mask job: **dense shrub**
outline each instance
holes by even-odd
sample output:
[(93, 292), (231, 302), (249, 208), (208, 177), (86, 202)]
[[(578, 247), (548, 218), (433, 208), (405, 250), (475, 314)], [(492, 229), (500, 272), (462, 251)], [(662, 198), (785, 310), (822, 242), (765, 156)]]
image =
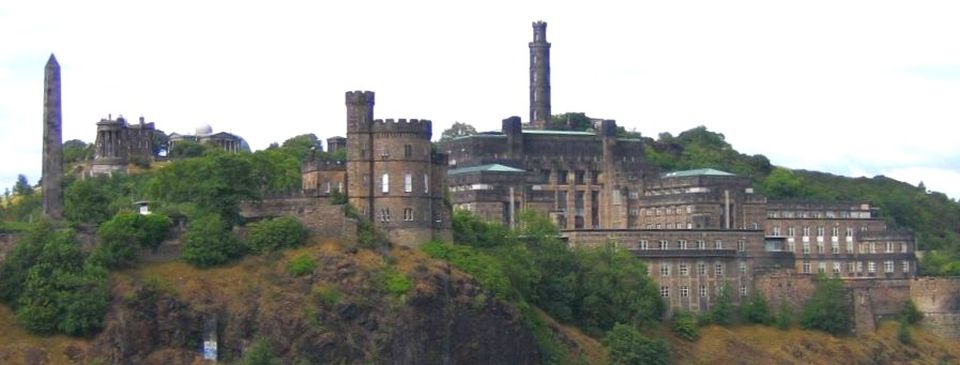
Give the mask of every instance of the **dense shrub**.
[(709, 312), (710, 321), (718, 325), (727, 326), (734, 324), (736, 321), (734, 309), (732, 302), (731, 294), (732, 290), (728, 283), (722, 286)]
[(918, 309), (912, 300), (908, 299), (905, 303), (903, 308), (900, 313), (901, 319), (905, 321), (909, 324), (915, 324), (923, 319), (923, 313), (918, 310)]
[(782, 330), (786, 330), (790, 327), (793, 322), (793, 312), (786, 300), (782, 300), (780, 306), (778, 313), (776, 317), (776, 326)]
[(671, 329), (675, 335), (688, 341), (696, 341), (699, 335), (699, 330), (698, 321), (695, 315), (686, 311), (679, 311), (674, 313), (671, 320)]
[(744, 322), (752, 324), (769, 324), (774, 320), (771, 314), (766, 301), (762, 295), (755, 291), (753, 294), (743, 300), (741, 304), (741, 317)]
[(301, 276), (309, 274), (313, 272), (316, 268), (316, 262), (310, 257), (306, 255), (302, 255), (290, 261), (287, 265), (287, 270), (291, 275), (296, 276)]
[(909, 326), (909, 322), (904, 318), (899, 321), (899, 324), (897, 333), (897, 337), (898, 341), (904, 344), (909, 345), (913, 345), (913, 338)]
[(805, 305), (801, 314), (800, 321), (801, 326), (806, 329), (816, 329), (836, 335), (844, 335), (849, 333), (852, 327), (852, 315), (849, 300), (840, 280), (836, 278), (828, 278), (821, 274), (816, 280), (816, 287), (814, 293)]
[(64, 333), (70, 335), (87, 335), (100, 329), (109, 303), (109, 283), (106, 269), (87, 261), (71, 230), (56, 230), (46, 223), (40, 223), (19, 243), (10, 257), (0, 265), (0, 297), (15, 309), (18, 321), (30, 332), (40, 334)]
[(448, 261), (459, 269), (472, 275), (480, 284), (484, 288), (492, 292), (501, 299), (508, 297), (512, 289), (500, 263), (496, 258), (482, 253), (471, 247), (446, 244), (439, 242), (429, 242), (420, 248), (431, 257)]
[(231, 232), (230, 227), (220, 216), (211, 214), (199, 217), (190, 222), (183, 236), (184, 246), (181, 256), (185, 261), (197, 267), (204, 268), (228, 262), (243, 255), (244, 247), (238, 238)]
[(276, 358), (272, 350), (268, 340), (264, 338), (257, 339), (247, 351), (241, 364), (244, 365), (278, 365), (283, 364), (281, 360)]
[(130, 266), (136, 261), (140, 248), (156, 248), (165, 239), (171, 223), (169, 217), (159, 214), (142, 215), (130, 212), (121, 212), (101, 225), (97, 233), (101, 243), (92, 253), (91, 259), (108, 268), (114, 268)]
[(386, 292), (395, 295), (402, 295), (407, 293), (413, 286), (413, 280), (404, 273), (399, 271), (392, 267), (385, 267), (381, 273), (381, 280), (383, 288)]
[(670, 347), (668, 343), (662, 339), (651, 339), (642, 335), (633, 327), (621, 324), (616, 324), (607, 334), (604, 342), (609, 351), (609, 360), (610, 364), (619, 365), (632, 365), (636, 364), (663, 365), (669, 364), (671, 360), (670, 353)]
[(284, 248), (295, 247), (304, 243), (310, 233), (299, 220), (293, 217), (286, 216), (272, 219), (251, 224), (248, 227), (247, 244), (251, 251), (257, 253), (263, 253), (273, 251)]

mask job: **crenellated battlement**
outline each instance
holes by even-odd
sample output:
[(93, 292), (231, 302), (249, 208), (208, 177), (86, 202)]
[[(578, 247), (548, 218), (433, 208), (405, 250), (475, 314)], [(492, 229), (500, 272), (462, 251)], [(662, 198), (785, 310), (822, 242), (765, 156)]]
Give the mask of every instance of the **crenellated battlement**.
[(375, 96), (374, 92), (370, 91), (362, 91), (358, 90), (356, 91), (349, 91), (345, 93), (345, 100), (347, 105), (373, 105), (375, 102)]
[(422, 119), (400, 119), (396, 120), (392, 119), (376, 119), (371, 124), (371, 132), (376, 133), (409, 133), (424, 134), (428, 136), (432, 135), (432, 123), (430, 120)]

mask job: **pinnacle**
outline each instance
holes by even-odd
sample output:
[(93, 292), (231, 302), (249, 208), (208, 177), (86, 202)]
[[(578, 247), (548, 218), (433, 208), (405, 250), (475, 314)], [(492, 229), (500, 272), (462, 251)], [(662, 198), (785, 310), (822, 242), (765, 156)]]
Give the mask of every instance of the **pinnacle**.
[(55, 56), (52, 52), (47, 62), (47, 66), (55, 66), (59, 67), (58, 61), (57, 61)]

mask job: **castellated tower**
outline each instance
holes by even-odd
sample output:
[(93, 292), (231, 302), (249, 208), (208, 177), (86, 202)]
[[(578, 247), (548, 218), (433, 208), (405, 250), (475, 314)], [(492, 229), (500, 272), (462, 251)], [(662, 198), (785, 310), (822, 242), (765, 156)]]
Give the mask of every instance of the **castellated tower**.
[(530, 117), (529, 122), (531, 126), (536, 129), (545, 129), (547, 123), (551, 118), (550, 63), (550, 49), (551, 45), (546, 40), (546, 31), (547, 23), (542, 21), (533, 22), (534, 37), (533, 41), (529, 43), (530, 53)]
[(44, 215), (52, 219), (58, 220), (63, 218), (63, 161), (62, 136), (61, 87), (60, 66), (52, 53), (45, 67), (43, 125), (42, 187), (42, 203)]
[(374, 93), (367, 91), (346, 92), (347, 120), (347, 197), (351, 204), (358, 209), (360, 214), (368, 218), (380, 229), (386, 232), (390, 241), (404, 245), (418, 245), (434, 239), (449, 238), (450, 214), (442, 202), (445, 189), (446, 155), (433, 152), (431, 144), (432, 124), (429, 120), (405, 119), (373, 120)]

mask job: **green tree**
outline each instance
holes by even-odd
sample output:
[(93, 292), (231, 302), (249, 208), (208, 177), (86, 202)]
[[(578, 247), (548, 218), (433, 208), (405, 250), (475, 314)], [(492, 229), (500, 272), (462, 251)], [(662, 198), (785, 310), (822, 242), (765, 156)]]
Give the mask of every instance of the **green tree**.
[(207, 213), (218, 214), (230, 223), (240, 222), (239, 203), (243, 200), (258, 199), (260, 189), (253, 173), (253, 167), (247, 154), (233, 154), (212, 150), (208, 154), (200, 158), (193, 158), (176, 161), (156, 172), (149, 184), (150, 195), (157, 200), (167, 203), (191, 204), (200, 214)]
[(741, 305), (741, 317), (746, 323), (757, 324), (770, 324), (773, 319), (765, 299), (760, 293), (754, 291), (754, 293), (747, 298), (743, 299)]
[(914, 302), (909, 298), (905, 303), (903, 308), (900, 313), (901, 319), (905, 321), (909, 324), (915, 324), (923, 319), (923, 313), (919, 311)]
[(665, 365), (671, 363), (670, 352), (670, 347), (668, 343), (662, 339), (651, 339), (642, 335), (633, 327), (621, 324), (616, 324), (607, 334), (604, 342), (609, 350), (609, 358), (610, 364), (617, 365)]
[(840, 280), (836, 278), (829, 278), (821, 274), (816, 280), (816, 287), (812, 296), (804, 306), (800, 319), (801, 326), (806, 329), (816, 329), (836, 335), (842, 335), (849, 334), (852, 327), (852, 315), (848, 296)]
[(575, 308), (575, 318), (588, 333), (601, 333), (612, 328), (615, 323), (626, 323), (636, 325), (659, 321), (665, 309), (665, 305), (662, 301), (654, 281), (646, 275), (646, 266), (626, 251), (618, 248), (611, 242), (602, 247), (587, 249), (580, 249), (576, 251), (580, 277), (578, 290), (580, 299)]
[(779, 310), (776, 319), (776, 324), (778, 328), (782, 330), (786, 330), (790, 327), (793, 322), (793, 312), (786, 300), (782, 300), (780, 304)]
[(114, 198), (109, 190), (110, 185), (108, 181), (110, 177), (102, 176), (75, 181), (69, 184), (64, 191), (65, 206), (64, 212), (65, 216), (70, 222), (77, 223), (97, 224), (110, 219), (113, 213), (112, 204)]
[(286, 216), (272, 219), (251, 224), (248, 227), (247, 244), (251, 251), (257, 253), (263, 253), (285, 248), (300, 246), (307, 239), (309, 232), (299, 220), (292, 217)]
[(244, 246), (230, 230), (230, 226), (218, 215), (210, 214), (195, 218), (189, 223), (186, 231), (183, 236), (184, 246), (181, 256), (188, 263), (200, 268), (205, 268), (226, 263), (243, 255), (244, 251)]
[(171, 223), (170, 219), (161, 214), (142, 215), (130, 212), (121, 212), (108, 221), (104, 222), (98, 229), (99, 245), (91, 254), (91, 259), (104, 267), (113, 268), (128, 267), (135, 263), (141, 248), (148, 248), (152, 249), (158, 247), (167, 235)]
[(316, 135), (310, 133), (296, 136), (288, 139), (280, 145), (277, 152), (283, 153), (293, 157), (297, 162), (297, 166), (299, 169), (299, 163), (308, 160), (314, 154), (322, 150), (322, 146)]
[(63, 143), (63, 163), (68, 164), (76, 162), (90, 160), (93, 156), (93, 144), (89, 144), (81, 140), (73, 139), (74, 140), (69, 140)]
[(210, 147), (191, 141), (179, 141), (169, 148), (168, 157), (173, 158), (189, 158), (202, 156)]
[(719, 292), (709, 312), (711, 321), (717, 325), (726, 326), (733, 325), (736, 321), (735, 314), (731, 296), (732, 296), (732, 289), (729, 283), (724, 283)]
[(803, 196), (803, 184), (801, 180), (788, 169), (777, 167), (763, 180), (762, 186), (764, 191), (768, 196), (778, 198), (791, 198)]
[(33, 193), (33, 187), (29, 183), (26, 176), (22, 174), (17, 175), (17, 180), (13, 188), (13, 193), (17, 195), (24, 196), (29, 195)]
[(443, 131), (439, 142), (443, 142), (459, 137), (473, 135), (477, 134), (476, 129), (472, 126), (466, 123), (454, 122), (454, 124), (449, 128)]
[(579, 131), (585, 131), (594, 128), (593, 123), (591, 118), (587, 116), (582, 112), (569, 112), (567, 113), (553, 115), (548, 125), (548, 129)]

